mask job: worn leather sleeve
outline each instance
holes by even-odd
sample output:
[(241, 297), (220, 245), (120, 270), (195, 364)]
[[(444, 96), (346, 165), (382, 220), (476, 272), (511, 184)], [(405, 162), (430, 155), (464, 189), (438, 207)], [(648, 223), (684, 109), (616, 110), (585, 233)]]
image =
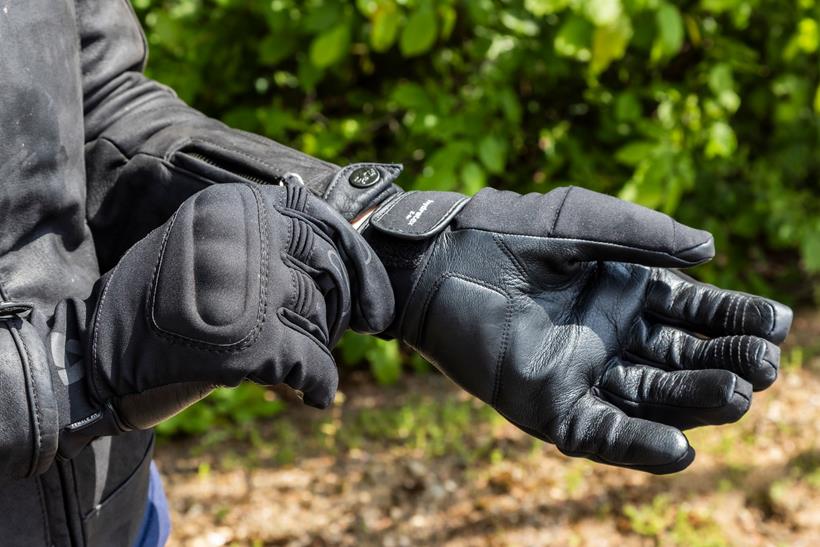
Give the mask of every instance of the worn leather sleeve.
[(0, 477), (21, 478), (42, 473), (51, 465), (57, 449), (58, 421), (57, 403), (53, 395), (49, 361), (44, 344), (32, 325), (21, 316), (31, 311), (16, 304), (4, 303), (0, 312), (0, 382), (3, 392), (0, 402)]
[(398, 190), (393, 183), (401, 170), (400, 165), (375, 163), (353, 164), (344, 168), (309, 156), (266, 138), (230, 128), (186, 105), (171, 89), (147, 78), (142, 73), (147, 57), (146, 40), (128, 0), (77, 0), (77, 11), (80, 33), (83, 84), (86, 163), (88, 183), (88, 218), (95, 240), (102, 270), (112, 267), (129, 246), (166, 220), (187, 197), (213, 183), (254, 181), (263, 184), (274, 184), (294, 175), (349, 220), (365, 209), (380, 203)]

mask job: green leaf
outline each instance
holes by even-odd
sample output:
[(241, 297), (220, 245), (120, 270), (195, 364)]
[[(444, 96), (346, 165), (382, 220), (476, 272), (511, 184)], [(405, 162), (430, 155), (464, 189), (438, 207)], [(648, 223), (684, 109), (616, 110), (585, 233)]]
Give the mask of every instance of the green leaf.
[(628, 19), (622, 18), (615, 23), (610, 25), (597, 27), (594, 32), (592, 46), (592, 53), (590, 67), (591, 72), (596, 75), (606, 70), (612, 62), (623, 57), (632, 35), (632, 29)]
[(622, 20), (622, 6), (620, 0), (585, 0), (582, 4), (584, 12), (587, 18), (597, 26), (615, 26), (619, 20)]
[(819, 84), (815, 92), (813, 103), (813, 105), (815, 113), (820, 113), (820, 86)]
[(401, 358), (397, 341), (376, 340), (376, 344), (367, 353), (367, 358), (370, 363), (371, 372), (379, 384), (385, 385), (394, 384), (401, 377)]
[(372, 24), (371, 37), (371, 45), (376, 52), (383, 52), (389, 49), (393, 44), (397, 36), (401, 20), (401, 15), (398, 8), (394, 2), (390, 1), (381, 4), (376, 10), (371, 20)]
[(347, 23), (343, 23), (328, 30), (316, 37), (312, 43), (310, 49), (310, 59), (312, 64), (319, 68), (325, 68), (330, 66), (337, 62), (347, 55), (350, 45), (350, 29)]
[(409, 18), (406, 25), (402, 31), (400, 42), (400, 50), (405, 57), (410, 57), (420, 55), (429, 50), (435, 42), (437, 35), (437, 22), (435, 13), (429, 6), (423, 6), (415, 11)]
[(462, 184), (464, 193), (468, 195), (473, 195), (482, 189), (486, 187), (487, 183), (486, 173), (478, 163), (474, 162), (468, 162), (463, 166), (461, 173)]
[(724, 122), (716, 122), (709, 128), (708, 139), (705, 149), (705, 154), (707, 158), (721, 157), (725, 158), (731, 156), (734, 152), (737, 146), (737, 141), (736, 136), (731, 126)]
[(391, 99), (397, 103), (403, 109), (421, 112), (432, 112), (435, 108), (433, 102), (423, 87), (417, 83), (411, 82), (404, 82), (397, 85), (394, 89), (391, 95)]
[(339, 345), (344, 364), (356, 364), (365, 359), (369, 350), (371, 349), (375, 342), (374, 338), (353, 332), (353, 331), (345, 332)]
[(820, 272), (820, 222), (813, 229), (809, 228), (801, 243), (801, 253), (806, 269), (811, 272)]
[(625, 122), (629, 122), (637, 120), (641, 117), (642, 109), (640, 101), (634, 92), (626, 91), (619, 94), (615, 101), (615, 116), (618, 121)]
[(555, 51), (560, 55), (573, 58), (582, 61), (588, 61), (591, 56), (592, 35), (595, 29), (591, 23), (584, 19), (575, 15), (571, 15), (560, 28), (554, 40)]
[(498, 93), (498, 99), (500, 103), (501, 109), (506, 119), (511, 123), (516, 124), (520, 124), (522, 116), (522, 109), (517, 95), (513, 89), (509, 87), (506, 87)]
[(731, 66), (727, 63), (718, 63), (710, 70), (708, 82), (710, 88), (717, 98), (719, 103), (730, 113), (736, 112), (740, 105), (740, 98), (735, 91), (735, 86)]
[(653, 49), (653, 59), (658, 60), (665, 57), (672, 57), (678, 53), (683, 44), (684, 36), (684, 24), (680, 12), (676, 6), (667, 3), (663, 3), (656, 13), (656, 22), (658, 30), (658, 35), (655, 46)]
[(508, 29), (514, 33), (524, 36), (534, 37), (538, 35), (539, 31), (539, 27), (533, 20), (518, 17), (507, 11), (502, 11), (500, 18), (502, 24)]
[(654, 142), (640, 141), (636, 141), (627, 144), (615, 152), (615, 159), (621, 163), (631, 166), (636, 166), (646, 159), (654, 152), (658, 145)]
[(568, 7), (571, 0), (525, 0), (524, 5), (526, 10), (535, 15), (541, 17), (553, 14), (562, 11)]
[(501, 138), (493, 135), (487, 135), (479, 142), (478, 151), (479, 158), (488, 171), (495, 174), (501, 174), (504, 170), (506, 164), (507, 148), (507, 142)]

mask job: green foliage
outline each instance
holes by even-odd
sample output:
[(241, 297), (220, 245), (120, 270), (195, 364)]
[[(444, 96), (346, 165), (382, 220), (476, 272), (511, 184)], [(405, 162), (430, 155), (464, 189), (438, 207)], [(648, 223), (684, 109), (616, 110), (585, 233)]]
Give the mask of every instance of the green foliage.
[(667, 495), (657, 495), (651, 503), (636, 506), (628, 503), (623, 510), (624, 515), (628, 520), (630, 528), (636, 534), (653, 538), (658, 544), (705, 547), (723, 547), (731, 545), (724, 533), (716, 522), (709, 515), (710, 511), (696, 510), (691, 508), (686, 504), (673, 504)]
[(399, 445), (422, 451), (429, 457), (456, 454), (468, 460), (489, 455), (492, 442), (475, 438), (476, 427), (485, 424), (492, 424), (501, 418), (490, 408), (475, 401), (431, 400), (425, 397), (409, 403), (395, 408), (362, 408), (353, 415), (349, 423), (336, 431), (335, 444), (346, 449), (363, 447), (368, 441)]
[[(793, 304), (820, 297), (820, 199), (818, 137), (820, 102), (818, 6), (815, 0), (704, 0), (680, 4), (665, 0), (356, 0), (134, 0), (151, 48), (149, 74), (175, 88), (184, 100), (232, 125), (267, 136), (339, 164), (368, 160), (403, 162), (406, 167), (403, 186), (476, 192), (486, 185), (526, 192), (545, 192), (559, 185), (576, 184), (656, 208), (715, 234), (719, 257), (696, 272), (702, 279), (722, 285), (777, 296)], [(343, 350), (346, 362), (370, 361), (377, 379), (394, 382), (400, 372), (398, 347), (379, 341), (346, 339)]]
[(285, 404), (280, 400), (274, 398), (273, 393), (255, 384), (246, 383), (232, 389), (222, 388), (215, 391), (208, 397), (209, 404), (195, 404), (174, 417), (159, 424), (156, 429), (159, 434), (167, 436), (178, 434), (201, 435), (207, 433), (213, 426), (221, 424), (241, 425), (251, 423), (255, 419), (272, 417), (282, 411)]

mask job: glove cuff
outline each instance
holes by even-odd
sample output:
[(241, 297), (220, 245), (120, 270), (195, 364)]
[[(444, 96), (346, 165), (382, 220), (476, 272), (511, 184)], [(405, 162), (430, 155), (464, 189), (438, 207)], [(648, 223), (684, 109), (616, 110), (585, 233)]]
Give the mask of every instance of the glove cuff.
[(0, 308), (0, 383), (4, 388), (4, 397), (0, 398), (0, 475), (21, 478), (43, 473), (50, 467), (56, 455), (59, 424), (57, 404), (52, 387), (51, 368), (47, 351), (38, 332), (26, 319), (32, 310), (32, 305), (12, 302), (2, 302)]
[(380, 336), (387, 339), (396, 338), (407, 341), (408, 337), (403, 335), (402, 328), (405, 309), (435, 239), (470, 200), (467, 196), (451, 192), (411, 191), (398, 194), (384, 202), (361, 226), (360, 230), (387, 270), (393, 287), (396, 310), (394, 322)]

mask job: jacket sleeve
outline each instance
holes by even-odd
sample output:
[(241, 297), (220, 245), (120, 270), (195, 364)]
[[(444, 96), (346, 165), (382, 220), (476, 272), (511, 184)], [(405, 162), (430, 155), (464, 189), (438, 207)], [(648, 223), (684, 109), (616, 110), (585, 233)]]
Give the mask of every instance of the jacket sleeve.
[(77, 18), (80, 32), (87, 182), (87, 216), (93, 233), (102, 271), (110, 268), (130, 245), (167, 219), (189, 195), (213, 183), (251, 181), (263, 184), (276, 184), (289, 177), (296, 177), (350, 220), (366, 209), (374, 206), (399, 190), (393, 183), (401, 170), (401, 165), (374, 163), (351, 164), (343, 168), (307, 155), (263, 137), (234, 129), (204, 115), (182, 102), (171, 89), (147, 78), (142, 72), (147, 58), (146, 40), (129, 0), (77, 0)]

